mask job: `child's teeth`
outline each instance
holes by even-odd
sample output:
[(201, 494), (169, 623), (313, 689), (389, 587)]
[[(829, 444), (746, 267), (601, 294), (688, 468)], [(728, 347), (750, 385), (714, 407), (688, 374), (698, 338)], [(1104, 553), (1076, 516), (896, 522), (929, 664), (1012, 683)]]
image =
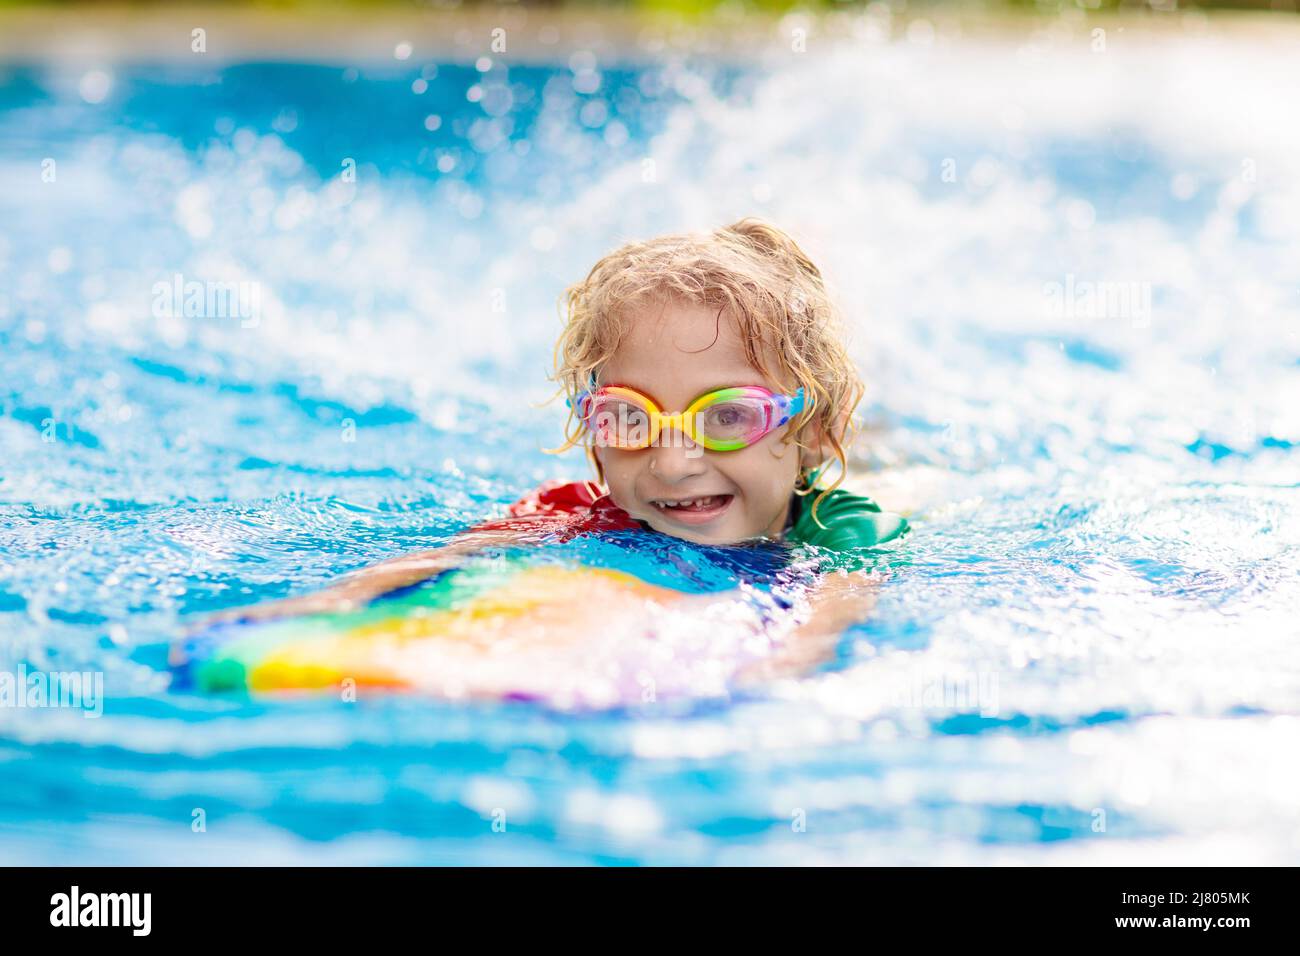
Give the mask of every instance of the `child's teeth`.
[(692, 499), (674, 500), (663, 500), (655, 501), (654, 504), (661, 509), (678, 508), (699, 508), (714, 502), (716, 496), (705, 496)]

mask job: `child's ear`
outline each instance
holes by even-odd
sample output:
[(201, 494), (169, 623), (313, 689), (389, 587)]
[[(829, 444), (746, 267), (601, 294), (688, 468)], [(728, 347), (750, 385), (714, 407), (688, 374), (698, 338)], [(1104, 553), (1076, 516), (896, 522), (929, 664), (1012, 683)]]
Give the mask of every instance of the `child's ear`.
[(821, 421), (815, 420), (807, 425), (803, 435), (800, 453), (800, 468), (805, 471), (817, 467), (834, 453), (827, 436), (825, 429)]
[[(835, 456), (835, 450), (827, 431), (826, 425), (819, 418), (807, 425), (803, 438), (800, 463), (801, 469), (816, 468)], [(832, 424), (836, 434), (843, 440), (846, 433), (848, 422), (848, 413), (841, 413)]]

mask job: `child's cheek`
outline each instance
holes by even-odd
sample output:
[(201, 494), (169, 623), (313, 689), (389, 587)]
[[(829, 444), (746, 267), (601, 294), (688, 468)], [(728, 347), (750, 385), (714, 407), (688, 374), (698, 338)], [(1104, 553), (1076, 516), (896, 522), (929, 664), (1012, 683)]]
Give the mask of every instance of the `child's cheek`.
[(781, 443), (782, 429), (769, 435), (754, 445), (735, 454), (735, 481), (750, 489), (750, 494), (758, 501), (783, 501), (793, 493), (798, 479), (798, 449), (791, 444)]
[(636, 471), (635, 460), (629, 460), (629, 453), (607, 448), (596, 448), (596, 455), (605, 478), (605, 483), (615, 504), (624, 510), (631, 512), (636, 504), (633, 492)]

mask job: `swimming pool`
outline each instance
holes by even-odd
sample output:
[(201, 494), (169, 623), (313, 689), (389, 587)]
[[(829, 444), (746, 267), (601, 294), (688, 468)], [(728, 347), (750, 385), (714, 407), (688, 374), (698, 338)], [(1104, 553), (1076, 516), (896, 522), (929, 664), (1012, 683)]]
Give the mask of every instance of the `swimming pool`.
[[(887, 42), (870, 24), (838, 45), (721, 66), (664, 57), (608, 61), (579, 50), (549, 64), (506, 61), (191, 65), (132, 63), (72, 69), (34, 63), (0, 67), (0, 544), (0, 668), (103, 673), (103, 714), (0, 707), (0, 856), (13, 863), (705, 863), (1296, 862), (1300, 855), (1300, 588), (1297, 445), (1300, 440), (1300, 185), (1291, 173), (1300, 144), (1291, 101), (1300, 61), (1275, 46), (1222, 38), (1192, 17), (1176, 40), (1116, 36), (1100, 55), (1080, 27), (958, 41), (920, 28)], [(419, 698), (243, 700), (173, 690), (165, 650), (185, 620), (221, 608), (299, 592), (395, 552), (434, 545), (548, 478), (584, 475), (581, 457), (546, 456), (562, 422), (544, 379), (556, 330), (555, 296), (618, 239), (727, 222), (756, 212), (801, 235), (840, 293), (869, 382), (858, 484), (913, 517), (907, 569), (890, 577), (874, 617), (845, 641), (835, 667), (760, 695), (679, 702), (658, 712), (566, 713), (522, 702), (464, 705)], [(221, 307), (186, 317), (186, 284), (229, 292)]]

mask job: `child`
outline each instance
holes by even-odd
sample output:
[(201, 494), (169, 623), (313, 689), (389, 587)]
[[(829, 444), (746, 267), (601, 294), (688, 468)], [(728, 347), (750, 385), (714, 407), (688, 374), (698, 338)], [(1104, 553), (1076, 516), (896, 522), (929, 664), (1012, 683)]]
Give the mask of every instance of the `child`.
[[(571, 408), (565, 449), (583, 442), (595, 468), (597, 482), (549, 483), (515, 504), (505, 519), (485, 522), (441, 549), (399, 557), (353, 574), (322, 592), (225, 615), (241, 619), (345, 609), (456, 566), (466, 555), (486, 547), (575, 536), (604, 530), (643, 529), (710, 545), (735, 545), (765, 539), (818, 547), (840, 573), (823, 577), (807, 617), (785, 655), (760, 676), (798, 671), (828, 654), (839, 631), (869, 610), (874, 594), (870, 579), (858, 571), (869, 560), (857, 550), (897, 539), (908, 530), (905, 519), (882, 512), (871, 500), (838, 488), (846, 469), (845, 446), (863, 386), (840, 338), (837, 316), (818, 269), (789, 236), (770, 224), (748, 218), (711, 234), (670, 236), (629, 244), (606, 256), (566, 294), (567, 324), (556, 348), (556, 376)], [(839, 464), (839, 476), (826, 487), (819, 482), (831, 458)]]

